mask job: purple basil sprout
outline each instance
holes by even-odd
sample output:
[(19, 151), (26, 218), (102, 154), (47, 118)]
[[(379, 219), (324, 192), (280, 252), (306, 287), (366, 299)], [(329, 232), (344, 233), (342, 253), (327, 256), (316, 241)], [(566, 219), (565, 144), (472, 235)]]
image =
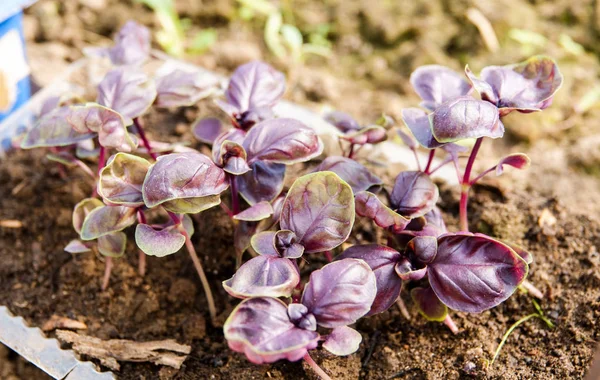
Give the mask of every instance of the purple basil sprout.
[(116, 35), (114, 39), (114, 45), (108, 48), (94, 48), (86, 49), (85, 52), (91, 55), (104, 56), (108, 56), (114, 66), (124, 66), (133, 65), (138, 66), (146, 62), (149, 58), (151, 47), (151, 34), (149, 29), (131, 20), (126, 22)]
[(455, 327), (448, 315), (448, 309), (466, 312), (478, 313), (493, 307), (506, 300), (526, 278), (531, 257), (527, 252), (521, 249), (515, 250), (510, 246), (482, 234), (460, 233), (447, 233), (438, 237), (428, 236), (417, 236), (410, 241), (402, 253), (389, 247), (375, 244), (359, 245), (348, 248), (340, 255), (339, 259), (355, 258), (364, 260), (373, 270), (377, 279), (377, 295), (368, 315), (380, 313), (388, 309), (398, 298), (405, 283), (427, 279), (427, 286), (416, 288), (410, 293), (420, 311), (428, 320), (444, 321), (453, 331)]
[(290, 189), (281, 207), (280, 229), (276, 231), (265, 231), (255, 234), (251, 240), (251, 246), (260, 255), (243, 264), (231, 279), (223, 282), (224, 289), (231, 295), (238, 298), (259, 297), (290, 297), (300, 280), (300, 274), (294, 260), (301, 257), (305, 253), (314, 253), (330, 251), (340, 245), (349, 237), (354, 221), (355, 215), (353, 193), (349, 185), (332, 172), (318, 172), (303, 176), (296, 180)]
[[(348, 326), (369, 312), (377, 292), (375, 275), (371, 269), (363, 260), (348, 258), (325, 265), (322, 269), (312, 272), (308, 283), (305, 288), (300, 302), (287, 304), (275, 298), (267, 297), (256, 297), (246, 299), (235, 308), (224, 325), (224, 334), (230, 348), (237, 352), (244, 353), (249, 360), (256, 364), (271, 363), (281, 359), (296, 361), (304, 358), (321, 376), (329, 377), (315, 364), (308, 352), (316, 348), (319, 341), (323, 341), (322, 347), (334, 354), (341, 356), (349, 355), (357, 350), (362, 339), (361, 334)], [(332, 329), (329, 334), (323, 335), (317, 331), (318, 327)]]
[[(358, 122), (347, 113), (339, 111), (333, 111), (325, 114), (324, 119), (338, 129), (342, 133), (339, 137), (340, 141), (345, 141), (350, 144), (348, 153), (344, 153), (348, 159), (353, 159), (359, 150), (366, 144), (377, 144), (387, 139), (388, 118), (382, 118), (379, 124), (364, 126), (360, 126)], [(360, 147), (355, 150), (356, 146)]]

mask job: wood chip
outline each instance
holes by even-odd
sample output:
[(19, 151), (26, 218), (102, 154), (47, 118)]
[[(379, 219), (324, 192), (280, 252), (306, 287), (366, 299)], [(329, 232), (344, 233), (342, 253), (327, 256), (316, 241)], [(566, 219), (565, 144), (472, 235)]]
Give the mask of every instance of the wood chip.
[(16, 229), (24, 227), (23, 226), (22, 222), (18, 220), (14, 220), (6, 219), (4, 220), (0, 220), (0, 227), (7, 228), (12, 228)]
[(88, 356), (100, 360), (101, 364), (117, 372), (120, 368), (118, 361), (143, 362), (150, 362), (155, 364), (168, 366), (179, 369), (191, 351), (191, 346), (179, 344), (173, 340), (167, 340), (143, 342), (137, 342), (129, 340), (116, 339), (110, 340), (102, 340), (98, 338), (78, 334), (70, 331), (62, 330), (57, 330), (56, 335), (59, 340), (63, 342), (72, 344), (72, 349), (79, 354)]
[(75, 320), (64, 317), (61, 317), (57, 315), (52, 315), (52, 317), (42, 325), (41, 329), (44, 331), (52, 331), (57, 329), (78, 330), (83, 330), (87, 329), (87, 325), (85, 323)]

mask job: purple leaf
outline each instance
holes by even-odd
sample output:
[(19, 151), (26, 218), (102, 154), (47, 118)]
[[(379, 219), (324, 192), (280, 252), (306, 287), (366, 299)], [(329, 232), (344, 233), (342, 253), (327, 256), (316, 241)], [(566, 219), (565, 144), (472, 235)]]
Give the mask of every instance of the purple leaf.
[(150, 33), (149, 29), (133, 21), (128, 21), (120, 30), (116, 36), (114, 46), (108, 49), (108, 55), (114, 65), (121, 65), (140, 64), (147, 60), (150, 53)]
[(489, 66), (484, 68), (481, 73), (481, 78), (490, 85), (493, 90), (497, 105), (504, 115), (512, 110), (524, 112), (538, 111), (549, 106), (554, 95), (562, 85), (563, 78), (556, 64), (552, 59), (542, 56), (536, 56), (518, 64), (503, 66)]
[(86, 198), (75, 205), (72, 216), (72, 223), (75, 231), (79, 234), (81, 233), (81, 228), (86, 218), (90, 212), (97, 208), (104, 206), (103, 202), (98, 199), (94, 198)]
[(419, 312), (429, 321), (434, 321), (443, 322), (448, 314), (448, 307), (442, 303), (430, 287), (422, 288), (423, 287), (418, 287), (411, 290), (411, 297), (417, 306)]
[(104, 256), (117, 258), (123, 256), (126, 248), (127, 239), (127, 235), (120, 231), (116, 232), (113, 232), (99, 237), (97, 241), (98, 245), (97, 245), (99, 253)]
[(142, 186), (148, 170), (150, 163), (146, 160), (140, 157), (124, 153), (118, 153), (111, 157), (104, 168), (102, 169), (98, 183), (98, 193), (104, 200), (114, 204), (118, 204), (131, 207), (138, 207), (144, 205), (142, 194)]
[(383, 141), (387, 140), (387, 132), (384, 127), (375, 125), (366, 127), (358, 131), (351, 132), (345, 135), (340, 136), (340, 139), (346, 140), (352, 144), (362, 145), (367, 144), (376, 144)]
[(136, 222), (135, 215), (136, 209), (122, 206), (103, 206), (94, 209), (87, 215), (82, 225), (80, 235), (81, 239), (85, 241), (92, 240), (111, 233), (120, 231)]
[(308, 308), (304, 305), (299, 303), (292, 303), (288, 305), (288, 315), (290, 319), (296, 326), (306, 330), (313, 331), (317, 331), (317, 324), (315, 316), (309, 312)]
[(266, 63), (258, 61), (253, 61), (238, 67), (232, 76), (225, 94), (226, 99), (229, 104), (236, 108), (238, 113), (261, 107), (273, 107), (279, 100), (282, 96), (285, 90), (285, 77), (282, 72), (277, 71)]
[(482, 137), (499, 138), (503, 136), (504, 132), (504, 126), (500, 120), (498, 108), (494, 105), (485, 101), (476, 100), (470, 97), (461, 97), (447, 102), (438, 107), (429, 117), (434, 138), (439, 142), (444, 143), (453, 142), (469, 138), (477, 138)]
[(375, 244), (368, 244), (366, 245), (355, 245), (345, 250), (337, 259), (344, 259), (349, 258), (360, 259), (366, 262), (375, 274), (377, 294), (368, 314), (369, 315), (380, 313), (388, 309), (397, 299), (401, 291), (402, 281), (398, 276), (395, 270), (395, 266), (401, 259), (401, 255), (395, 250), (386, 246)]
[(250, 171), (240, 176), (235, 177), (240, 195), (251, 205), (264, 201), (272, 202), (280, 193), (283, 189), (286, 166), (281, 164), (259, 161), (250, 164)]
[(67, 119), (67, 115), (72, 112), (71, 107), (66, 106), (54, 110), (46, 114), (36, 121), (32, 128), (30, 129), (21, 143), (21, 148), (26, 149), (41, 147), (45, 147), (66, 146), (74, 144), (80, 141), (87, 140), (95, 135), (92, 131), (88, 130), (80, 132), (72, 128)]
[(275, 245), (276, 231), (263, 231), (252, 236), (250, 243), (252, 247), (258, 254), (263, 255), (278, 257), (280, 255)]
[(344, 112), (340, 111), (333, 111), (324, 115), (324, 119), (328, 122), (333, 125), (339, 130), (343, 133), (360, 130), (361, 128), (357, 121), (348, 114)]
[(408, 244), (405, 251), (418, 260), (421, 264), (426, 265), (433, 261), (437, 253), (437, 238), (430, 236), (417, 236), (411, 240)]
[(357, 351), (362, 340), (361, 334), (352, 328), (344, 326), (334, 328), (332, 331), (327, 337), (322, 346), (327, 350), (337, 356), (347, 356)]
[(228, 188), (228, 183), (224, 172), (213, 163), (211, 159), (201, 153), (177, 153), (161, 156), (155, 164), (150, 167), (142, 188), (144, 201), (148, 209), (162, 204), (166, 208), (173, 212), (180, 213), (197, 213), (220, 203), (220, 194)]
[(439, 194), (438, 188), (427, 174), (417, 171), (406, 171), (401, 173), (397, 176), (390, 198), (391, 203), (397, 212), (407, 218), (413, 218), (422, 216), (432, 210), (438, 200)]
[[(414, 150), (418, 148), (419, 144), (415, 137), (412, 136), (399, 129), (396, 130), (396, 131), (398, 135), (406, 146), (412, 150)], [(426, 130), (427, 130), (429, 135), (431, 135), (431, 132), (429, 126), (429, 122), (427, 118), (427, 126)], [(405, 121), (404, 120), (404, 111), (406, 110), (402, 110), (403, 114), (403, 119), (404, 123), (408, 126), (407, 122)], [(414, 133), (410, 127), (409, 128), (414, 136), (415, 131)]]
[(225, 131), (216, 137), (212, 144), (212, 157), (214, 162), (217, 163), (219, 162), (221, 155), (221, 149), (225, 141), (230, 141), (242, 145), (243, 142), (246, 135), (245, 131), (236, 128)]
[(293, 259), (299, 258), (303, 255), (305, 248), (304, 246), (298, 243), (298, 238), (294, 232), (287, 230), (280, 230), (276, 232), (274, 241), (276, 249), (281, 256), (286, 258)]
[(81, 253), (90, 252), (91, 250), (89, 247), (79, 240), (75, 239), (76, 240), (71, 240), (64, 249), (66, 252), (74, 254)]
[(263, 121), (251, 128), (244, 140), (243, 145), (248, 155), (248, 161), (251, 163), (257, 160), (288, 164), (307, 161), (321, 154), (323, 148), (323, 144), (313, 129), (306, 126), (301, 122), (294, 119), (280, 118)]
[(123, 118), (120, 114), (109, 108), (93, 103), (89, 103), (84, 106), (71, 106), (70, 111), (66, 116), (67, 121), (71, 127), (81, 133), (92, 131), (98, 133), (99, 142), (101, 146), (109, 148), (114, 148), (120, 151), (130, 152), (137, 147), (137, 139), (134, 139), (128, 132)]
[(308, 351), (317, 347), (319, 336), (317, 332), (298, 328), (290, 321), (286, 305), (281, 301), (274, 298), (251, 298), (244, 301), (237, 306), (226, 321), (224, 327), (224, 334), (230, 348), (237, 352), (244, 353), (249, 360), (256, 364), (271, 363), (283, 359), (294, 361), (300, 360)]
[(432, 225), (436, 227), (440, 232), (436, 237), (442, 234), (447, 232), (447, 228), (443, 219), (443, 216), (439, 207), (435, 206), (433, 209), (426, 214), (424, 216), (428, 225)]
[(404, 122), (420, 145), (426, 148), (431, 149), (444, 145), (434, 138), (432, 133), (428, 114), (423, 110), (416, 108), (408, 108), (402, 110), (402, 117)]
[(269, 202), (262, 201), (239, 213), (232, 218), (237, 220), (250, 221), (259, 221), (267, 218), (273, 214), (273, 208)]
[(201, 142), (209, 144), (213, 144), (216, 138), (225, 131), (224, 127), (220, 120), (216, 118), (203, 118), (195, 121), (192, 127), (192, 132), (195, 138)]
[(97, 103), (116, 111), (127, 118), (133, 119), (145, 113), (155, 100), (156, 96), (156, 88), (154, 82), (145, 74), (139, 70), (131, 68), (119, 68), (108, 72), (98, 86), (98, 90)]
[(362, 191), (355, 194), (355, 206), (357, 215), (372, 219), (377, 225), (383, 228), (391, 228), (393, 231), (398, 232), (404, 230), (410, 222), (410, 220), (397, 213), (382, 203), (382, 201), (374, 194), (366, 191)]
[(300, 280), (300, 275), (297, 267), (294, 262), (288, 259), (266, 255), (261, 255), (251, 259), (242, 265), (236, 272), (232, 278), (223, 282), (224, 289), (232, 296), (238, 298), (263, 297), (290, 297), (294, 289), (298, 284)]
[(461, 311), (478, 313), (495, 306), (507, 299), (527, 276), (528, 270), (528, 265), (516, 252), (507, 245), (483, 235), (474, 235), (466, 233), (445, 234), (438, 239), (438, 252), (433, 262), (428, 265), (428, 277), (432, 288), (441, 301), (452, 309)]
[(531, 253), (527, 251), (523, 248), (515, 244), (511, 244), (505, 243), (507, 245), (512, 249), (529, 265), (533, 262), (533, 257)]
[(499, 161), (496, 167), (496, 175), (498, 176), (502, 174), (504, 170), (503, 166), (506, 165), (514, 167), (520, 170), (525, 169), (530, 166), (531, 162), (530, 158), (526, 154), (522, 153), (515, 153), (504, 157)]
[(200, 100), (209, 96), (215, 91), (219, 81), (214, 76), (197, 71), (191, 72), (179, 69), (174, 70), (157, 78), (156, 79), (156, 89), (157, 93), (155, 105), (159, 107), (176, 107), (191, 106), (195, 104)]
[(349, 237), (355, 218), (354, 198), (351, 187), (333, 172), (318, 172), (305, 175), (296, 180), (289, 191), (282, 209), (280, 224), (282, 229), (293, 231), (299, 237), (299, 243), (303, 245), (307, 253), (321, 252), (335, 248), (344, 242)]
[(410, 83), (423, 101), (421, 105), (431, 111), (433, 111), (444, 102), (469, 94), (471, 90), (469, 83), (458, 73), (446, 67), (438, 65), (427, 65), (420, 67), (413, 72), (410, 77)]
[(383, 184), (382, 180), (373, 174), (366, 167), (351, 159), (340, 156), (329, 156), (315, 169), (315, 172), (322, 171), (331, 171), (337, 174), (340, 178), (348, 183), (351, 187), (354, 193), (371, 189), (375, 187), (379, 187)]
[(498, 99), (492, 87), (489, 83), (484, 80), (479, 79), (470, 69), (467, 64), (465, 67), (465, 74), (475, 90), (481, 95), (481, 99), (492, 103), (496, 106), (498, 103)]
[(138, 247), (146, 254), (151, 256), (162, 257), (178, 252), (183, 246), (186, 240), (185, 236), (179, 232), (175, 226), (167, 227), (163, 229), (157, 230), (146, 224), (137, 224), (135, 232), (135, 240)]
[(234, 141), (226, 140), (221, 143), (221, 147), (219, 150), (219, 155), (216, 160), (217, 165), (222, 168), (227, 173), (238, 176), (246, 173), (251, 170), (247, 162), (247, 154), (243, 147)]
[(330, 263), (319, 270), (313, 271), (302, 295), (302, 302), (315, 317), (320, 326), (331, 328), (349, 325), (368, 313), (375, 298), (377, 292), (375, 275), (368, 265), (362, 260), (348, 258)]
[(418, 281), (425, 277), (427, 273), (427, 267), (419, 268), (415, 268), (411, 262), (407, 259), (403, 259), (397, 263), (394, 269), (398, 277), (403, 281)]

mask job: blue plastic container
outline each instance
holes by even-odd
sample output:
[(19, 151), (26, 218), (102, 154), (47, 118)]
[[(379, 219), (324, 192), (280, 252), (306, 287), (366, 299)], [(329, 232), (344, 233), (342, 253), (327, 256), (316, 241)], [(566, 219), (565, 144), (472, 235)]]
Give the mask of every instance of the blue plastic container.
[(15, 110), (25, 103), (30, 97), (30, 85), (29, 70), (25, 54), (25, 42), (23, 32), (23, 18), (22, 9), (27, 6), (35, 2), (35, 0), (0, 0), (0, 56), (3, 62), (0, 62), (0, 92), (0, 122)]

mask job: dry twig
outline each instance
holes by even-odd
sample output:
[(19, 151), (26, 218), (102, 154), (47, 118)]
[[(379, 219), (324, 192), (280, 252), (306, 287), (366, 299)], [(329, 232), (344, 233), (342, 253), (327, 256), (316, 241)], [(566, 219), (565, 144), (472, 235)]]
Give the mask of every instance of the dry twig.
[(72, 344), (74, 351), (81, 355), (85, 355), (100, 360), (101, 364), (113, 370), (117, 371), (121, 368), (117, 361), (144, 362), (151, 362), (155, 364), (168, 366), (179, 369), (191, 351), (191, 346), (179, 344), (173, 340), (169, 340), (142, 342), (137, 342), (129, 340), (116, 339), (112, 340), (102, 340), (98, 338), (82, 335), (70, 331), (58, 330), (56, 332), (57, 337), (60, 341)]

